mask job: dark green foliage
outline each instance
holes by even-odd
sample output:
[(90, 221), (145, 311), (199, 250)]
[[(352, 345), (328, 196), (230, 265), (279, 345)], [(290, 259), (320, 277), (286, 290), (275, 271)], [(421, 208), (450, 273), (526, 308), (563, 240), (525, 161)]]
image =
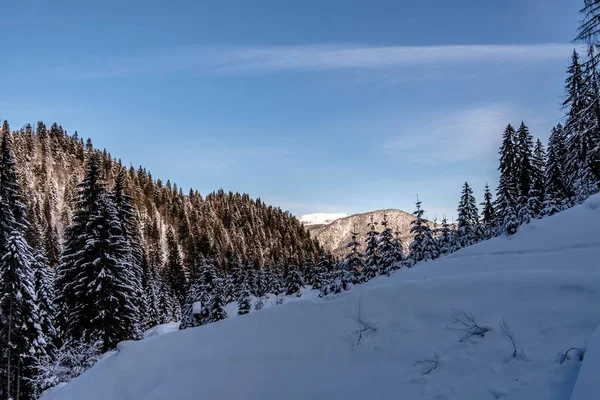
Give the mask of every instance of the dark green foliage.
[(369, 228), (366, 239), (366, 247), (364, 256), (365, 264), (363, 275), (365, 281), (368, 281), (377, 275), (381, 264), (381, 257), (379, 251), (379, 232), (376, 231), (376, 224), (372, 215), (369, 225), (368, 223)]
[(179, 247), (172, 229), (167, 230), (167, 257), (165, 262), (164, 271), (165, 278), (167, 282), (179, 303), (183, 305), (185, 298), (186, 289), (187, 285), (183, 263)]
[(74, 212), (72, 225), (68, 226), (65, 245), (57, 271), (57, 282), (58, 328), (63, 340), (83, 340), (89, 342), (101, 339), (103, 351), (113, 348), (118, 342), (135, 336), (137, 325), (138, 311), (135, 300), (135, 277), (128, 259), (128, 244), (125, 239), (117, 210), (106, 190), (105, 183), (101, 176), (99, 159), (95, 155), (89, 158), (87, 173), (84, 180), (78, 187), (75, 204), (77, 208)]
[(471, 188), (467, 182), (464, 183), (461, 196), (457, 211), (458, 216), (457, 239), (462, 247), (468, 246), (478, 241), (477, 233), (477, 229), (479, 222), (479, 215), (476, 203), (476, 201)]
[(300, 290), (305, 287), (304, 281), (302, 276), (300, 272), (296, 266), (292, 264), (287, 268), (289, 268), (288, 273), (285, 280), (286, 295), (295, 295), (298, 297), (302, 296)]

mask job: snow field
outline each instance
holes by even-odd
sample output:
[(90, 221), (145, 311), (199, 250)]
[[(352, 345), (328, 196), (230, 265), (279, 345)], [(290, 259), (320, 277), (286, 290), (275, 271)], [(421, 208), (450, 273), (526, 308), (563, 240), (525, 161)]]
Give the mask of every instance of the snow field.
[[(213, 324), (120, 344), (118, 349), (71, 383), (44, 396), (43, 400), (114, 399), (257, 399), (437, 399), (477, 400), (486, 399), (569, 399), (582, 363), (575, 356), (561, 364), (555, 362), (556, 355), (572, 347), (586, 348), (591, 335), (600, 323), (598, 308), (600, 297), (600, 195), (595, 195), (584, 204), (543, 220), (534, 221), (511, 238), (501, 237), (475, 245), (433, 262), (419, 264), (411, 270), (400, 270), (391, 277), (380, 277), (342, 294), (321, 299), (308, 293), (297, 299), (286, 298), (284, 304), (234, 318), (233, 304), (227, 307), (230, 318)], [(451, 329), (453, 310), (465, 310), (490, 329), (483, 337), (476, 336), (460, 341), (464, 333)], [(589, 399), (586, 393), (600, 393), (593, 376), (600, 356), (591, 344), (584, 360), (580, 381), (585, 388), (573, 394), (573, 400)], [(515, 359), (511, 342), (498, 326), (502, 319), (506, 320), (521, 351)], [(359, 342), (360, 325), (356, 320), (356, 308), (361, 303), (364, 320), (376, 330), (365, 330)]]

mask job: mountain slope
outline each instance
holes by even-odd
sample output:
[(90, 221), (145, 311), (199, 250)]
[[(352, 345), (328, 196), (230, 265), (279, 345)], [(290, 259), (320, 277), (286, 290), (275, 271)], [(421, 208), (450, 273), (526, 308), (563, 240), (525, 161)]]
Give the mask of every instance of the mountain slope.
[[(511, 237), (499, 237), (467, 248), (435, 261), (400, 270), (389, 278), (380, 277), (343, 294), (322, 299), (301, 300), (201, 327), (121, 344), (118, 349), (71, 383), (46, 395), (43, 400), (74, 400), (195, 398), (265, 400), (285, 398), (294, 399), (452, 399), (469, 400), (492, 399), (569, 399), (581, 362), (573, 358), (561, 364), (551, 362), (555, 355), (571, 347), (585, 347), (591, 334), (600, 323), (597, 307), (600, 297), (600, 195), (595, 195), (584, 204), (543, 220), (535, 220)], [(482, 337), (475, 336), (459, 341), (465, 332), (453, 330), (452, 317), (455, 309), (470, 313), (491, 330)], [(518, 347), (514, 358), (512, 344), (497, 323), (506, 319)], [(356, 322), (357, 304), (362, 304), (364, 325)]]
[[(401, 238), (406, 251), (413, 237), (410, 233), (411, 222), (416, 218), (413, 215), (401, 210), (395, 209), (387, 209), (352, 215), (342, 218), (337, 219), (326, 225), (310, 225), (306, 226), (311, 234), (319, 243), (323, 248), (338, 257), (342, 257), (346, 252), (346, 245), (351, 241), (351, 232), (355, 229), (358, 234), (359, 239), (364, 242), (364, 239), (369, 229), (369, 224), (372, 216), (377, 223), (376, 230), (381, 230), (381, 223), (385, 215), (392, 229), (399, 232)], [(363, 242), (363, 251), (365, 246)]]
[(347, 214), (337, 213), (314, 213), (312, 214), (306, 214), (299, 217), (299, 221), (305, 226), (318, 225), (326, 225), (331, 223), (340, 218), (343, 218), (348, 216)]
[[(76, 131), (72, 136), (55, 123), (49, 129), (40, 121), (35, 130), (29, 125), (19, 130), (10, 132), (24, 199), (26, 199), (29, 223), (40, 227), (46, 234), (46, 246), (52, 266), (57, 265), (62, 233), (71, 221), (74, 189), (83, 177), (85, 163), (91, 151), (100, 153), (103, 175), (111, 188), (116, 174), (124, 168), (126, 172), (126, 188), (137, 210), (142, 240), (150, 256), (150, 261), (159, 271), (163, 264), (166, 232), (172, 228), (177, 239), (186, 265), (193, 265), (201, 255), (214, 258), (220, 273), (225, 274), (227, 262), (240, 261), (245, 265), (256, 265), (266, 267), (292, 262), (301, 266), (308, 254), (316, 258), (318, 247), (295, 217), (279, 208), (267, 205), (259, 199), (251, 199), (249, 195), (220, 190), (202, 195), (192, 189), (187, 195), (174, 183), (153, 178), (149, 170), (141, 166), (136, 169), (132, 166), (128, 168), (112, 157), (106, 149), (102, 152), (94, 148), (90, 139), (85, 143)], [(7, 124), (3, 130), (10, 131)]]

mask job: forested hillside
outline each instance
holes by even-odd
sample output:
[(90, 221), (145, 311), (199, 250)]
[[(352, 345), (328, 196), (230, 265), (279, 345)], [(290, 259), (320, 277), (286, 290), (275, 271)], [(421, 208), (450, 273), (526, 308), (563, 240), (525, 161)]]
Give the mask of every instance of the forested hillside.
[[(57, 265), (64, 230), (70, 223), (74, 208), (73, 197), (75, 188), (83, 178), (85, 163), (92, 151), (99, 153), (102, 175), (108, 186), (112, 187), (119, 172), (124, 171), (123, 181), (125, 192), (132, 197), (132, 204), (138, 212), (143, 244), (147, 247), (160, 247), (166, 255), (167, 243), (167, 232), (171, 229), (185, 261), (185, 265), (192, 265), (198, 257), (213, 257), (217, 271), (225, 273), (228, 262), (239, 262), (245, 265), (257, 267), (282, 266), (288, 263), (302, 264), (306, 256), (314, 258), (318, 255), (318, 246), (290, 213), (243, 194), (219, 191), (203, 195), (192, 189), (185, 195), (175, 182), (154, 180), (149, 170), (143, 167), (123, 166), (120, 161), (113, 159), (106, 149), (102, 152), (93, 148), (91, 140), (84, 141), (75, 131), (71, 136), (55, 123), (49, 129), (40, 121), (35, 129), (29, 125), (12, 132), (13, 148), (23, 195), (29, 214), (29, 221), (43, 228), (46, 246), (52, 267)], [(2, 133), (9, 132), (9, 125), (5, 122)]]

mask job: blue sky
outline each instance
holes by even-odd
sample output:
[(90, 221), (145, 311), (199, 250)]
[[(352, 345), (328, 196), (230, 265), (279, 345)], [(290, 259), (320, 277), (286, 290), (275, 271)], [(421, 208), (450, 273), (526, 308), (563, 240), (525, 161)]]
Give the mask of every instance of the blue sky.
[(70, 133), (75, 130), (126, 163), (148, 167), (155, 178), (170, 179), (186, 189), (192, 186), (204, 193), (220, 188), (247, 193), (298, 214), (317, 212), (361, 212), (383, 208), (399, 208), (412, 211), (417, 193), (429, 216), (454, 215), (463, 181), (471, 182), (479, 202), (485, 182), (496, 185), (497, 149), (505, 124), (526, 122), (534, 134), (546, 141), (552, 126), (560, 119), (565, 75), (583, 2), (576, 0), (436, 1), (373, 0), (367, 1), (332, 0), (115, 1), (94, 2), (26, 0), (15, 2), (0, 0), (3, 21), (0, 25), (0, 88), (0, 117), (8, 119), (13, 129), (38, 120), (61, 123)]

